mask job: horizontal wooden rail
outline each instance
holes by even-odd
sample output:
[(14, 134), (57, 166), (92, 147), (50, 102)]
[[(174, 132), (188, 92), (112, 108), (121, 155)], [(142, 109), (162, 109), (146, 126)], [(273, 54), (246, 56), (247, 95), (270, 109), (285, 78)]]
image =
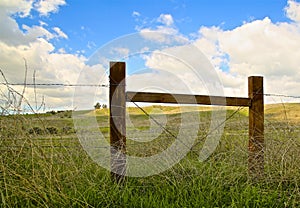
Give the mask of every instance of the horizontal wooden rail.
[(249, 107), (251, 104), (251, 98), (230, 97), (216, 96), (196, 95), (174, 94), (162, 93), (140, 92), (126, 92), (126, 101), (129, 102), (140, 102), (163, 103), (167, 103), (190, 104), (199, 104), (206, 105), (237, 106), (242, 106)]

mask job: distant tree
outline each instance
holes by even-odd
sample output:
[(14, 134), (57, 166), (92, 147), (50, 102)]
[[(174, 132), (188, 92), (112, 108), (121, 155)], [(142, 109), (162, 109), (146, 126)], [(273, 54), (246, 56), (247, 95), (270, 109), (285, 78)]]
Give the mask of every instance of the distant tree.
[(101, 104), (98, 102), (97, 102), (94, 107), (96, 109), (100, 109), (101, 108)]
[(106, 103), (105, 105), (104, 103), (102, 106), (103, 109), (106, 109), (107, 107)]

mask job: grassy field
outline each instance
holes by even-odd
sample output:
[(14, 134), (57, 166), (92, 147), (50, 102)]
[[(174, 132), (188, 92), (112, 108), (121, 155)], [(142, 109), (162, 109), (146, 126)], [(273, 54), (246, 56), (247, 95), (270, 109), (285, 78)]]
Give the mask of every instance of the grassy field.
[[(72, 111), (34, 115), (15, 115), (0, 117), (0, 193), (1, 207), (300, 207), (300, 104), (278, 104), (265, 106), (265, 129), (265, 177), (260, 181), (253, 182), (248, 176), (247, 161), (248, 123), (247, 110), (243, 109), (235, 114), (236, 108), (227, 108), (227, 119), (221, 140), (215, 152), (204, 162), (198, 161), (198, 154), (203, 144), (205, 136), (209, 133), (209, 128), (212, 108), (203, 107), (187, 109), (183, 113), (177, 106), (149, 106), (144, 109), (158, 120), (165, 123), (166, 128), (176, 135), (181, 124), (181, 114), (196, 114), (199, 118), (199, 129), (197, 143), (189, 154), (175, 166), (160, 174), (143, 178), (126, 178), (124, 183), (120, 185), (116, 184), (111, 181), (109, 172), (92, 161), (81, 146), (76, 136), (72, 118)], [(146, 156), (157, 154), (171, 145), (174, 139), (164, 132), (151, 142), (141, 142), (127, 139), (127, 150), (129, 155)], [(153, 124), (138, 108), (127, 108), (131, 124), (127, 128), (128, 138), (141, 137), (152, 137), (146, 133)], [(108, 111), (103, 109), (95, 111), (82, 111), (81, 114), (87, 116), (96, 116), (102, 134), (108, 139), (109, 131)], [(192, 122), (187, 132), (194, 128)], [(153, 127), (159, 132), (159, 126)]]

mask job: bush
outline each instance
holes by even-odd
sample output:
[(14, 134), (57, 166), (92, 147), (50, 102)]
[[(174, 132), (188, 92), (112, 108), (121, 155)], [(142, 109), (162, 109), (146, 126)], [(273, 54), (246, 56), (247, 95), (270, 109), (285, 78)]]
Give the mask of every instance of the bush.
[(51, 111), (45, 112), (49, 114), (55, 115), (57, 112), (56, 112), (53, 110)]
[(34, 127), (30, 129), (29, 129), (28, 133), (31, 134), (41, 135), (43, 132), (43, 130), (39, 127)]
[(49, 134), (58, 134), (58, 129), (55, 127), (47, 127), (46, 129)]
[(65, 134), (69, 134), (74, 132), (73, 128), (68, 126), (66, 126), (62, 128), (62, 133)]
[(58, 114), (60, 118), (71, 118), (72, 116), (72, 111), (70, 110), (66, 110), (68, 111), (58, 111)]

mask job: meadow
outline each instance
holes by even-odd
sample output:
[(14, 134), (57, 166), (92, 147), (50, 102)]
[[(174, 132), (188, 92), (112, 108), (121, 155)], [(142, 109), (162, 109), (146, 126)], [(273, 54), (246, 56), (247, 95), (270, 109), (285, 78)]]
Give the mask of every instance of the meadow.
[[(96, 164), (83, 149), (76, 135), (71, 111), (51, 112), (42, 114), (22, 115), (9, 115), (0, 117), (0, 207), (300, 207), (300, 104), (275, 104), (265, 106), (265, 174), (262, 180), (256, 181), (251, 180), (248, 175), (247, 153), (248, 135), (248, 117), (246, 108), (236, 112), (236, 108), (227, 108), (227, 119), (220, 142), (215, 152), (204, 162), (198, 161), (198, 154), (209, 131), (210, 120), (213, 108), (201, 107), (183, 112), (177, 106), (149, 106), (144, 109), (160, 121), (166, 121), (165, 125), (166, 129), (176, 135), (181, 124), (181, 114), (199, 115), (199, 124), (198, 139), (195, 145), (185, 158), (173, 167), (162, 173), (152, 176), (139, 178), (127, 177), (121, 185), (111, 181), (110, 172)], [(150, 142), (143, 143), (133, 140), (127, 139), (127, 151), (129, 155), (134, 155), (143, 157), (153, 155), (167, 148), (175, 140), (166, 132), (162, 132), (160, 136)], [(147, 116), (137, 108), (132, 107), (127, 109), (132, 125), (127, 127), (127, 138), (142, 137), (151, 137), (150, 134), (141, 134), (153, 125)], [(80, 114), (87, 116), (96, 116), (100, 131), (108, 140), (109, 136), (109, 120), (107, 108), (94, 111), (81, 111)], [(194, 128), (193, 123), (188, 124), (189, 128)], [(161, 128), (156, 125), (157, 131)]]

